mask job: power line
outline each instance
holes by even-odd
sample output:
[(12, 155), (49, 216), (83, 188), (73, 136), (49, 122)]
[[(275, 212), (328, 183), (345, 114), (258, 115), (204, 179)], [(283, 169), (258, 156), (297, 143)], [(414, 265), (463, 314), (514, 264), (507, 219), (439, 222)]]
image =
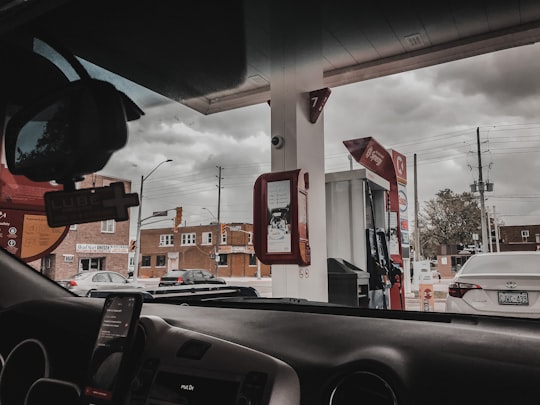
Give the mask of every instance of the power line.
[(540, 195), (505, 195), (501, 196), (491, 196), (491, 198), (513, 199), (540, 199)]

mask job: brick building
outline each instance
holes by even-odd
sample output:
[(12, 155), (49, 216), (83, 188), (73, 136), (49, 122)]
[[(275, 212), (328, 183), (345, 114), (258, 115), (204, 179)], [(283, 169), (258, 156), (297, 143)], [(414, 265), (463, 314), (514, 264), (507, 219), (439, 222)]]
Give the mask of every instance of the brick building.
[[(540, 250), (540, 225), (517, 225), (513, 226), (501, 226), (498, 228), (499, 234), (499, 248), (501, 252), (510, 251), (533, 251)], [(437, 268), (443, 277), (452, 276), (467, 260), (471, 255), (471, 253), (458, 251), (457, 245), (440, 245), (437, 257)], [(495, 231), (492, 231), (492, 242), (491, 249), (495, 252), (497, 251), (495, 235)]]
[(455, 272), (459, 270), (471, 256), (471, 252), (466, 252), (458, 250), (458, 246), (453, 244), (454, 245), (441, 245), (438, 247), (437, 258), (437, 269), (443, 278), (447, 278), (455, 276)]
[(540, 225), (516, 225), (514, 226), (500, 226), (499, 229), (500, 251), (530, 251), (539, 250), (540, 246)]
[[(40, 260), (29, 263), (35, 269), (42, 272), (50, 278), (56, 280), (65, 279), (81, 271), (94, 270), (112, 270), (127, 276), (128, 272), (128, 250), (130, 221), (115, 222), (113, 219), (99, 222), (72, 225), (62, 243), (50, 254)], [(86, 188), (107, 186), (114, 182), (123, 182), (126, 194), (131, 192), (131, 182), (110, 177), (93, 174), (85, 177), (78, 188)]]
[(172, 228), (146, 229), (141, 231), (141, 243), (140, 247), (141, 257), (139, 272), (139, 277), (159, 277), (169, 270), (180, 268), (198, 268), (208, 270), (221, 277), (247, 277), (256, 276), (259, 270), (261, 276), (270, 276), (270, 266), (260, 263), (255, 255), (252, 240), (253, 224), (233, 223), (231, 224), (222, 224), (224, 230), (218, 242), (219, 260), (216, 267), (215, 255), (216, 245), (217, 224), (178, 227), (175, 233)]

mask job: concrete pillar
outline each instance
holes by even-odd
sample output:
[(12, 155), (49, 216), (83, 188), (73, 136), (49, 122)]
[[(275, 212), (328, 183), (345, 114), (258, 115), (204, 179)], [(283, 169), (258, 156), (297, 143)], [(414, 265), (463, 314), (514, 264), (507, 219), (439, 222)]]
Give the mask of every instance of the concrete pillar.
[(273, 297), (293, 297), (321, 301), (328, 301), (328, 291), (326, 259), (325, 188), (324, 165), (324, 134), (323, 113), (315, 124), (310, 123), (309, 118), (310, 105), (309, 92), (323, 88), (322, 50), (319, 9), (311, 9), (301, 2), (272, 1), (270, 16), (273, 20), (272, 27), (279, 27), (270, 33), (272, 42), (271, 91), (271, 135), (284, 137), (284, 145), (280, 149), (272, 148), (271, 161), (272, 172), (303, 168), (309, 173), (308, 215), (311, 252), (311, 266), (301, 267), (294, 265), (272, 265)]

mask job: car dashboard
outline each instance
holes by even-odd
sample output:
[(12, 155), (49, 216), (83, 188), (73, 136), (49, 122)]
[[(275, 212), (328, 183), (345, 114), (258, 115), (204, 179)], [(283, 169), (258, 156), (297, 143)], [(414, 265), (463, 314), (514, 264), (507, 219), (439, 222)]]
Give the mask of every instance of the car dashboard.
[[(220, 302), (201, 305), (179, 305), (144, 303), (138, 325), (129, 386), (122, 403), (131, 404), (345, 404), (517, 403), (517, 401), (538, 399), (537, 384), (540, 380), (538, 357), (540, 335), (537, 321), (442, 314), (379, 311), (363, 309), (304, 305), (254, 304), (244, 305)], [(0, 352), (5, 362), (0, 377), (0, 404), (5, 405), (33, 405), (39, 403), (88, 403), (84, 396), (87, 372), (99, 324), (103, 299), (74, 297), (61, 300), (27, 302), (0, 312)], [(37, 379), (48, 383), (34, 394)]]

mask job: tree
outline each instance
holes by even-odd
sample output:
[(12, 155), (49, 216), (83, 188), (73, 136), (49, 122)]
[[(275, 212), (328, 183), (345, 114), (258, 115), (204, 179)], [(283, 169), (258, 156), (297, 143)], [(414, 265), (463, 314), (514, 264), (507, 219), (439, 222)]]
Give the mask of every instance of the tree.
[(472, 235), (481, 233), (481, 213), (478, 200), (472, 193), (464, 192), (461, 194), (455, 194), (451, 189), (445, 189), (438, 192), (435, 197), (427, 202), (424, 208), (419, 214), (420, 242), (422, 252), (424, 256), (429, 257), (436, 255), (438, 246), (443, 245), (470, 244), (474, 243)]

